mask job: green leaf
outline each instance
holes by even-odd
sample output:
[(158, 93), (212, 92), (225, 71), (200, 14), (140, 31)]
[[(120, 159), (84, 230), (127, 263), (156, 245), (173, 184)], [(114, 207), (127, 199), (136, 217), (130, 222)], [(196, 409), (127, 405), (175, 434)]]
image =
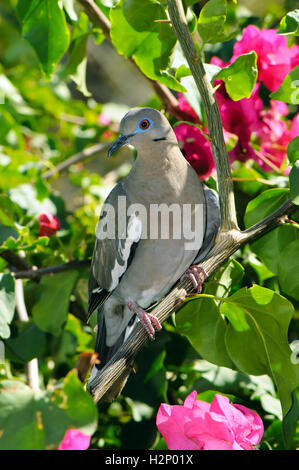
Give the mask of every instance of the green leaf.
[(10, 336), (10, 332), (9, 325), (13, 319), (15, 307), (15, 282), (13, 277), (9, 274), (0, 274), (0, 337), (4, 339), (8, 338)]
[(283, 203), (287, 201), (289, 197), (289, 193), (288, 189), (274, 188), (263, 192), (258, 196), (254, 199), (250, 201), (246, 209), (244, 220), (246, 228), (248, 228), (253, 225), (260, 221), (264, 218), (271, 214), (280, 207)]
[(294, 204), (299, 205), (299, 162), (297, 159), (294, 164), (291, 170), (289, 175), (290, 187), (290, 196)]
[[(298, 424), (299, 416), (299, 410), (298, 401), (296, 396), (294, 392), (292, 394), (292, 405), (290, 409), (286, 415), (283, 421), (282, 426), (283, 434), (285, 445), (287, 449), (291, 448), (293, 443), (294, 450), (297, 446), (298, 440), (294, 438)], [(294, 444), (293, 442), (294, 439)]]
[(281, 402), (284, 417), (292, 405), (291, 393), (299, 386), (299, 367), (292, 364), (290, 360), (291, 352), (288, 342), (288, 328), (294, 312), (294, 308), (288, 300), (269, 289), (255, 285), (249, 289), (243, 288), (231, 296), (222, 305), (220, 310), (229, 320), (225, 339), (227, 350), (232, 360), (240, 370), (246, 373), (256, 375), (268, 374), (272, 377), (277, 387)]
[(273, 93), (270, 94), (270, 98), (277, 100), (282, 101), (289, 104), (298, 105), (299, 103), (299, 65), (297, 65), (285, 78), (282, 83), (279, 89)]
[(142, 4), (139, 0), (121, 0), (116, 7), (111, 9), (110, 17), (111, 21), (111, 39), (118, 52), (126, 57), (133, 57), (140, 68), (145, 75), (150, 78), (158, 81), (169, 87), (178, 91), (184, 91), (182, 85), (171, 75), (167, 71), (170, 64), (171, 55), (177, 40), (175, 35), (170, 25), (166, 23), (155, 22), (155, 20), (162, 19), (167, 19), (166, 13), (160, 2), (153, 0), (143, 0)]
[(6, 240), (11, 237), (12, 238), (16, 240), (19, 238), (19, 235), (17, 231), (11, 227), (0, 224), (0, 249), (2, 244), (3, 245)]
[(257, 240), (251, 243), (251, 248), (263, 262), (272, 273), (278, 274), (279, 269), (278, 267), (283, 250), (288, 244), (298, 239), (299, 235), (299, 231), (297, 227), (291, 224), (287, 224), (275, 228)]
[(219, 73), (213, 78), (224, 80), (226, 90), (230, 97), (235, 101), (237, 101), (245, 97), (248, 98), (250, 97), (257, 80), (257, 54), (253, 51), (249, 53), (241, 55), (230, 65), (221, 69)]
[(202, 40), (206, 43), (214, 43), (219, 42), (219, 35), (221, 36), (223, 30), (223, 26), (226, 20), (227, 8), (227, 4), (226, 0), (210, 0), (205, 4), (201, 10), (200, 15), (198, 21), (198, 30)]
[[(252, 196), (256, 195), (256, 193), (260, 192), (265, 185), (260, 181), (264, 176), (253, 168), (245, 166), (246, 165), (241, 165), (240, 167), (232, 171), (232, 176), (237, 179), (235, 183), (241, 191), (248, 194)], [(234, 148), (237, 142), (235, 142)], [(240, 181), (237, 180), (240, 179)]]
[(292, 34), (298, 37), (299, 33), (299, 9), (296, 9), (292, 11), (287, 13), (282, 19), (280, 23), (280, 28), (277, 34), (289, 35)]
[(230, 260), (225, 266), (220, 268), (213, 277), (212, 281), (205, 283), (205, 293), (214, 295), (218, 297), (227, 297), (233, 287), (241, 281), (244, 275), (244, 268), (240, 263), (235, 260)]
[(212, 299), (197, 299), (188, 301), (179, 311), (176, 316), (176, 326), (179, 333), (186, 336), (196, 351), (206, 360), (214, 364), (232, 368), (233, 366), (232, 362), (228, 356), (224, 340), (226, 329), (226, 324), (219, 312), (216, 302)]
[(97, 409), (91, 396), (85, 392), (75, 372), (71, 371), (61, 384), (56, 385), (54, 391), (35, 392), (19, 380), (3, 380), (0, 384), (0, 426), (1, 432), (0, 449), (11, 450), (35, 450), (56, 449), (62, 440), (67, 429), (76, 428), (88, 435), (92, 435), (97, 425)]
[(177, 68), (175, 75), (176, 78), (179, 79), (192, 75), (190, 69), (190, 68), (183, 64)]
[(13, 227), (14, 225), (14, 218), (20, 218), (22, 214), (22, 210), (15, 204), (14, 204), (8, 196), (8, 195), (4, 194), (0, 194), (0, 222), (4, 224), (5, 225)]
[(264, 281), (272, 277), (273, 277), (273, 273), (267, 268), (267, 266), (258, 259), (257, 258), (254, 253), (249, 250), (249, 255), (247, 261), (248, 263), (255, 271), (257, 273), (260, 284), (264, 284)]
[(278, 269), (279, 280), (282, 291), (286, 294), (298, 300), (299, 300), (299, 289), (298, 266), (298, 258), (296, 258), (299, 254), (299, 239), (292, 241), (286, 245), (284, 249), (281, 253), (279, 260)]
[(68, 48), (69, 42), (69, 32), (63, 11), (59, 5), (58, 0), (19, 0), (18, 5), (18, 13), (22, 23), (22, 33), (24, 38), (28, 40), (38, 56), (42, 69), (49, 80), (58, 63)]
[(32, 312), (34, 321), (41, 330), (57, 335), (61, 332), (63, 324), (66, 322), (71, 294), (78, 276), (78, 272), (74, 271), (69, 271), (64, 273), (60, 273), (53, 276), (43, 277), (40, 283), (39, 290), (39, 297), (37, 302), (33, 307)]
[(290, 163), (295, 163), (299, 158), (299, 136), (297, 136), (289, 142), (287, 149), (287, 153)]
[(46, 334), (37, 327), (35, 323), (31, 322), (23, 322), (18, 324), (18, 335), (5, 341), (6, 350), (14, 355), (18, 359), (21, 361), (26, 362), (30, 361), (34, 358), (40, 358), (45, 351), (46, 343)]
[[(296, 226), (286, 224), (272, 230), (250, 244), (252, 249), (273, 273), (278, 274), (278, 265), (282, 251), (289, 243), (298, 238), (298, 230)], [(247, 228), (255, 224), (269, 215), (279, 208), (282, 204), (288, 200), (289, 196), (289, 190), (282, 188), (283, 189), (276, 188), (274, 189), (266, 190), (254, 199), (250, 201), (246, 209), (244, 220), (246, 228)]]

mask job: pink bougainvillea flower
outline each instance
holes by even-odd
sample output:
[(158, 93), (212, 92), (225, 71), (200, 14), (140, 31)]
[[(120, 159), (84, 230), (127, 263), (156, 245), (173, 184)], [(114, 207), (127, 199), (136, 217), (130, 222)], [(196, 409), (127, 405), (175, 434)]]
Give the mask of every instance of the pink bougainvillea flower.
[(47, 211), (39, 216), (39, 235), (42, 236), (50, 236), (56, 233), (56, 232), (60, 227), (61, 225), (59, 220), (57, 216), (54, 215), (48, 211)]
[(263, 103), (259, 96), (259, 84), (256, 85), (250, 97), (251, 98), (244, 98), (238, 101), (233, 101), (227, 94), (223, 85), (223, 83), (216, 92), (216, 96), (218, 104), (223, 127), (225, 131), (238, 136), (238, 140), (235, 147), (229, 152), (230, 161), (238, 160), (241, 161), (245, 161), (251, 158), (255, 158), (255, 153), (250, 143), (252, 133), (258, 131), (260, 124), (260, 114), (263, 107)]
[(98, 116), (98, 120), (99, 124), (103, 125), (104, 126), (108, 126), (111, 122), (111, 118), (105, 113), (100, 113)]
[(179, 109), (185, 113), (186, 115), (187, 120), (191, 122), (195, 122), (199, 123), (200, 122), (197, 114), (196, 113), (187, 101), (182, 93), (178, 93), (178, 97), (177, 95)]
[(260, 125), (257, 131), (257, 135), (260, 140), (260, 151), (256, 153), (256, 159), (263, 170), (270, 170), (273, 165), (278, 168), (281, 167), (287, 156), (287, 147), (290, 140), (290, 131), (286, 121), (282, 120), (282, 116), (288, 115), (288, 109), (286, 104), (284, 103), (272, 100), (270, 103), (270, 108), (262, 111)]
[(91, 437), (81, 432), (80, 430), (76, 429), (68, 429), (66, 432), (63, 440), (60, 444), (57, 450), (87, 450), (90, 444)]
[(250, 25), (243, 30), (242, 38), (235, 43), (233, 56), (230, 63), (234, 61), (239, 55), (255, 51), (257, 55), (258, 80), (263, 82), (268, 89), (273, 92), (277, 90), (286, 76), (299, 62), (299, 46), (294, 45), (289, 49), (287, 39), (283, 36), (277, 34), (277, 30), (271, 29), (265, 29), (259, 30), (256, 26)]
[(158, 411), (156, 422), (158, 429), (165, 439), (168, 449), (173, 450), (254, 450), (256, 445), (259, 444), (264, 432), (264, 428), (261, 418), (253, 411), (241, 405), (235, 405), (230, 403), (228, 398), (224, 396), (216, 394), (212, 402), (208, 403), (200, 400), (196, 400), (197, 392), (193, 391), (186, 399), (183, 406), (162, 404)]
[(299, 136), (299, 113), (297, 114), (296, 114), (292, 121), (292, 124), (290, 132), (290, 140), (294, 139), (294, 138)]
[(208, 178), (215, 169), (215, 165), (210, 144), (197, 127), (182, 123), (177, 126), (174, 130), (182, 152), (187, 160), (195, 170), (200, 178), (204, 179)]

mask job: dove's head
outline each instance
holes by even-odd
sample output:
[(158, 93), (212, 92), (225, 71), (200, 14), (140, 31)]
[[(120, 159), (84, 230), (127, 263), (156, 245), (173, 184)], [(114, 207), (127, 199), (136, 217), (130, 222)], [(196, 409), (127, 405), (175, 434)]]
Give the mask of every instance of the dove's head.
[(177, 145), (177, 141), (174, 133), (167, 119), (157, 110), (150, 108), (137, 108), (129, 111), (122, 119), (120, 125), (120, 137), (113, 143), (108, 152), (109, 156), (113, 154), (116, 150), (125, 145), (130, 144), (134, 146), (137, 150), (140, 150), (146, 146), (151, 146), (154, 150), (159, 144), (168, 142)]

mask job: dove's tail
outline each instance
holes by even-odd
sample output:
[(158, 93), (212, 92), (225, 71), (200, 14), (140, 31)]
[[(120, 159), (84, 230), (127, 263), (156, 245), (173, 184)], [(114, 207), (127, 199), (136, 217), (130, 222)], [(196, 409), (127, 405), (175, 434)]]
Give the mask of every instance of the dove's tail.
[[(112, 346), (106, 346), (106, 329), (105, 320), (102, 307), (98, 311), (98, 322), (96, 343), (95, 347), (95, 351), (98, 355), (99, 363), (94, 365), (91, 373), (91, 377), (88, 383), (88, 389), (97, 401), (98, 390), (101, 382), (101, 371), (120, 348), (131, 332), (135, 325), (135, 320), (136, 316), (134, 314), (127, 327)], [(117, 397), (120, 393), (125, 384), (129, 374), (129, 370), (115, 382), (113, 384), (101, 398), (101, 401), (111, 401)]]

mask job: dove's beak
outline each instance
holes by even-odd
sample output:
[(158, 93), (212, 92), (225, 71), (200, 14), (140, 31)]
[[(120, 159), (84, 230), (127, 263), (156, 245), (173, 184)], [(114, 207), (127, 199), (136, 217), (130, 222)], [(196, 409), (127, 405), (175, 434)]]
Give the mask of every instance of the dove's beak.
[(127, 135), (122, 135), (114, 141), (112, 145), (109, 149), (108, 151), (108, 155), (109, 157), (114, 153), (120, 148), (125, 145), (129, 143), (128, 141), (130, 137), (131, 137), (135, 134), (131, 134)]

